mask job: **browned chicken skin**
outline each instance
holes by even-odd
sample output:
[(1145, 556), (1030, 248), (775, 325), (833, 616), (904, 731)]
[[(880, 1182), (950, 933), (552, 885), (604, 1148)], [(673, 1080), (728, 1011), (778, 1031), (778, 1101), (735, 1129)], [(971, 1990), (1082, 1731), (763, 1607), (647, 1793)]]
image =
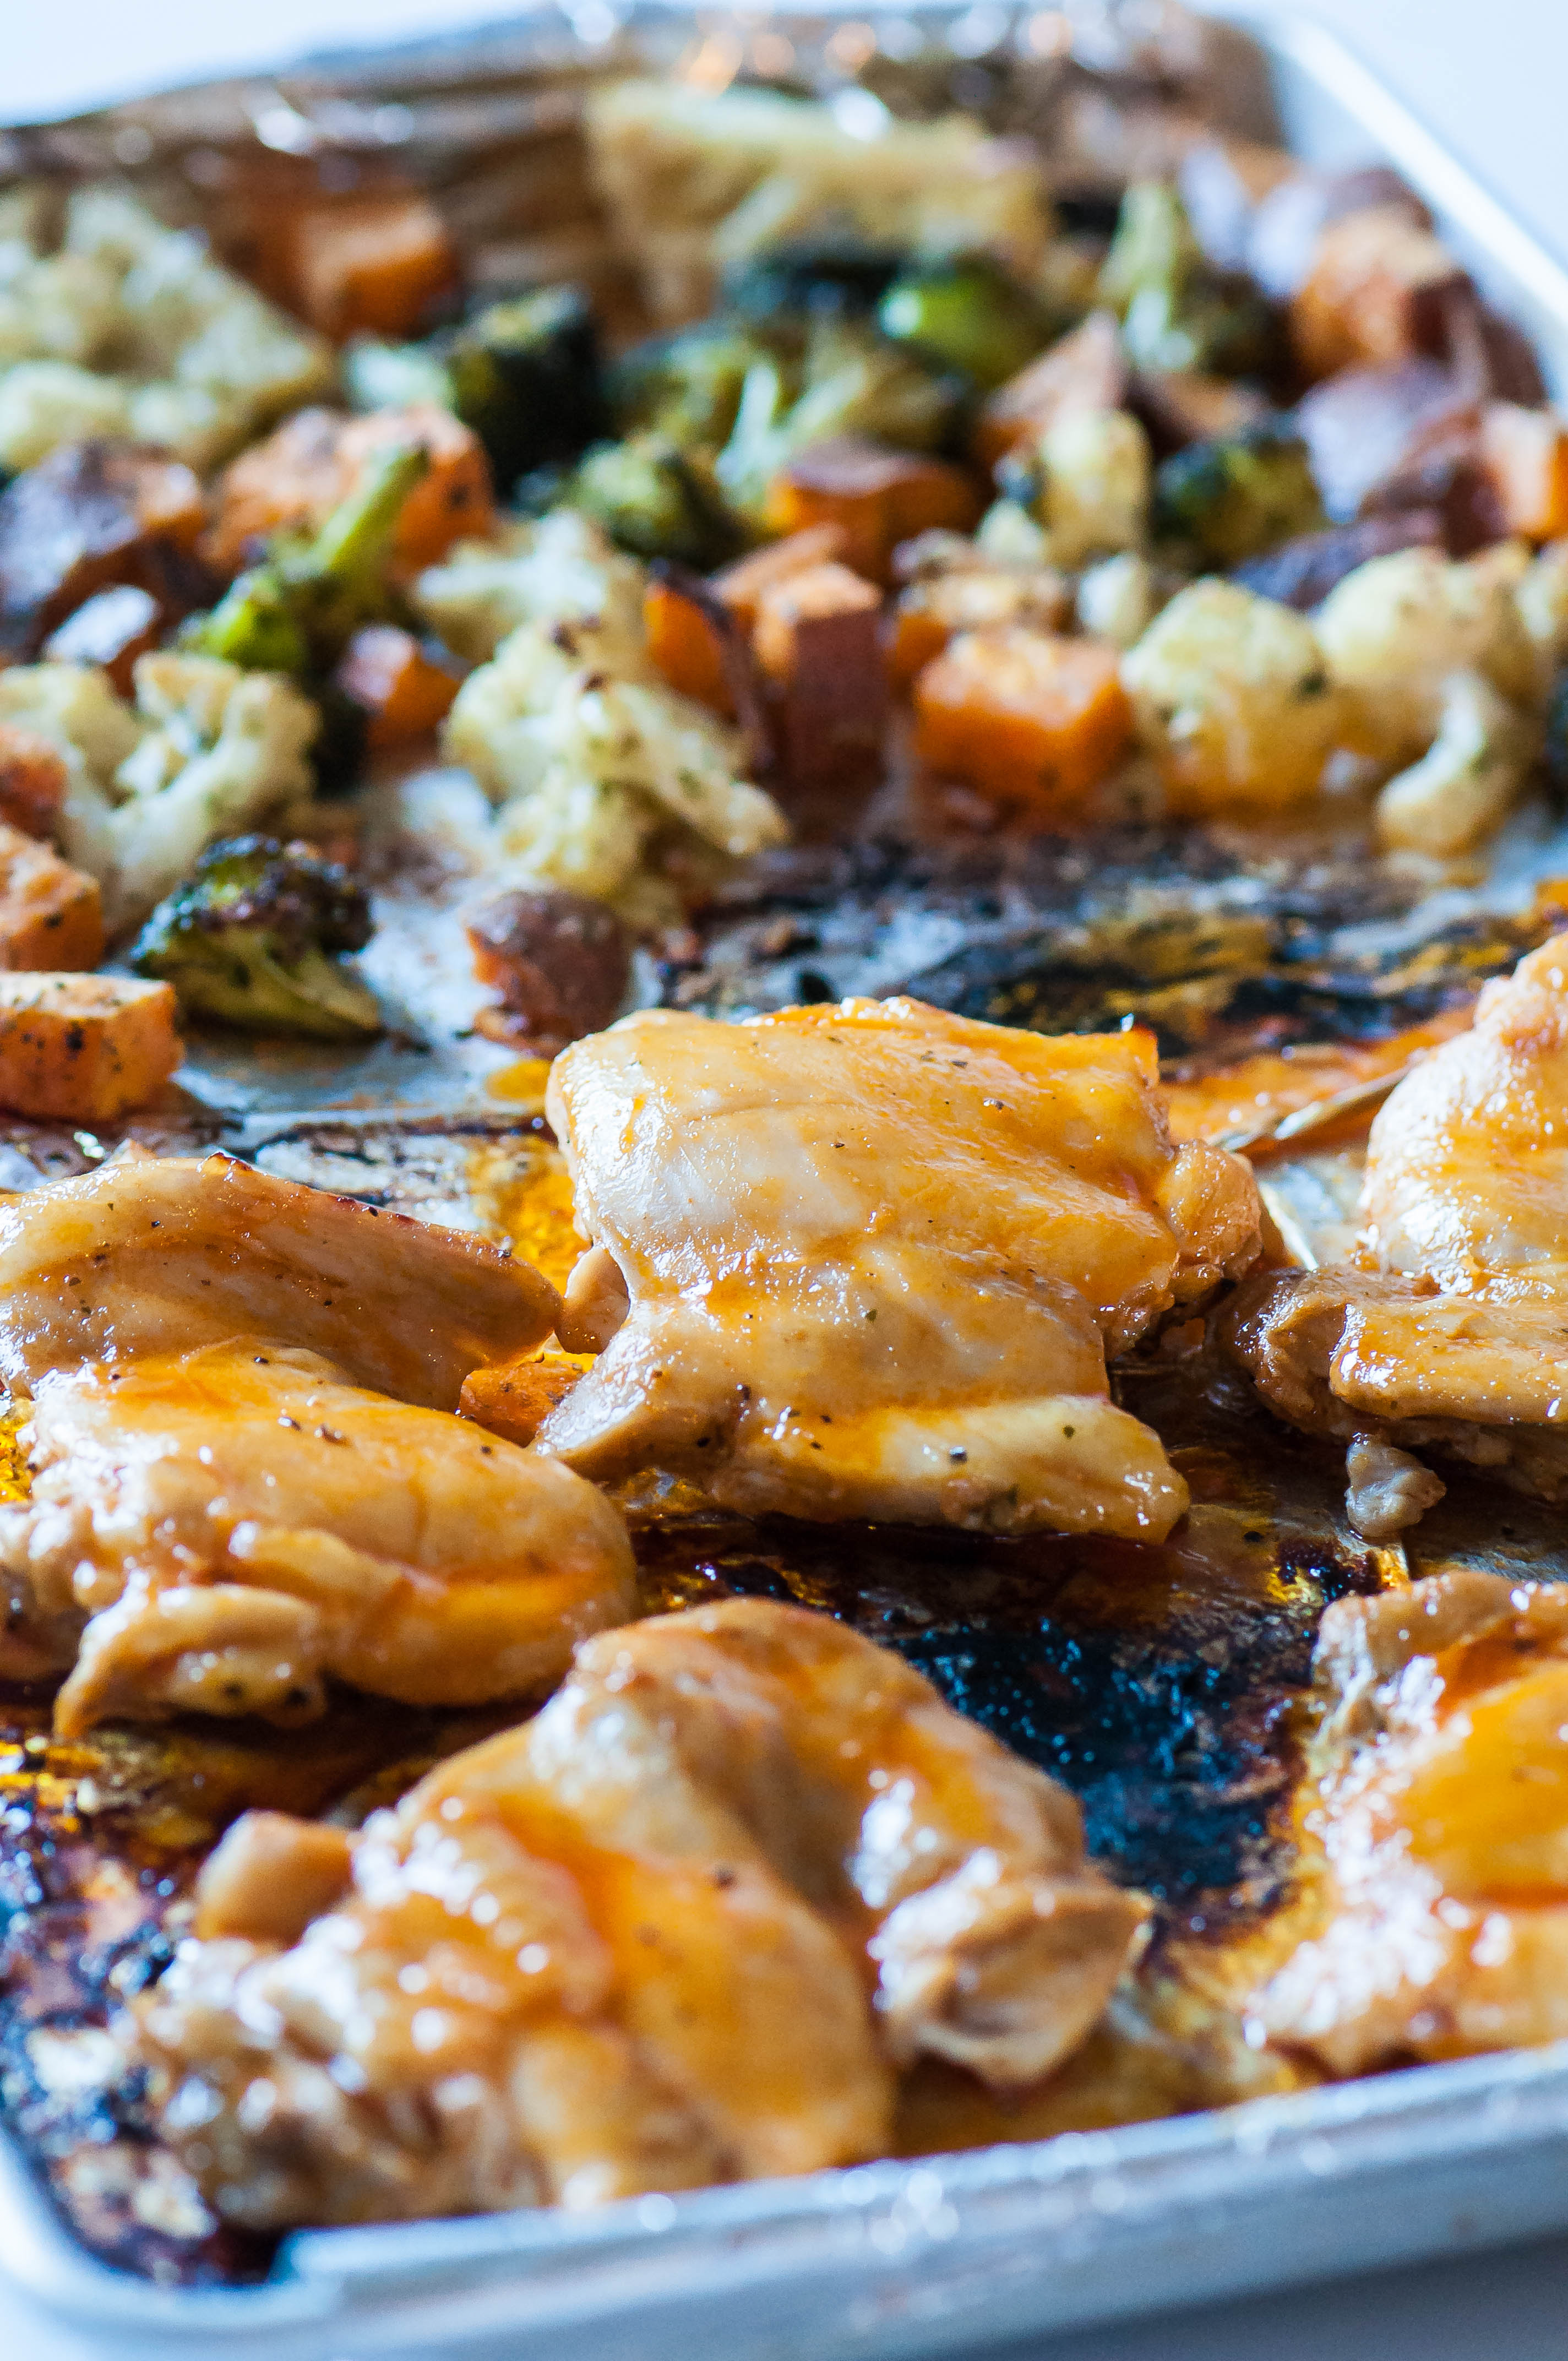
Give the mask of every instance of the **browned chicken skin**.
[(537, 1693), (565, 1667), (574, 1641), (634, 1610), (631, 1553), (618, 1512), (590, 1486), (448, 1411), (471, 1367), (536, 1344), (560, 1312), (547, 1282), (477, 1240), (367, 1209), (229, 1162), (145, 1159), (31, 1193), (0, 1213), (0, 1367), (34, 1390), (27, 1439), (36, 1481), (27, 1504), (0, 1512), (0, 1564), (11, 1599), (5, 1663), (14, 1676), (74, 1665), (57, 1700), (56, 1727), (71, 1735), (111, 1715), (154, 1716), (183, 1709), (297, 1719), (322, 1711), (325, 1675), (411, 1704), (471, 1704)]
[(1321, 1854), (1321, 1923), (1253, 2000), (1252, 2014), (1269, 2039), (1310, 2050), (1336, 2074), (1558, 2039), (1568, 2034), (1568, 1588), (1464, 1570), (1367, 1599), (1343, 1599), (1325, 1612), (1315, 1662), (1332, 1712), (1318, 1743), (1315, 1783), (1300, 1804), (1310, 1858)]
[(715, 1499), (749, 1510), (1164, 1537), (1187, 1506), (1187, 1489), (1152, 1431), (1111, 1403), (1105, 1367), (1174, 1304), (1197, 1301), (1258, 1252), (1258, 1203), (1250, 1171), (1216, 1148), (1173, 1148), (1156, 1099), (1153, 1043), (1144, 1034), (1048, 1038), (893, 1000), (804, 1008), (731, 1026), (692, 1016), (644, 1013), (567, 1049), (553, 1068), (548, 1110), (574, 1172), (578, 1225), (595, 1245), (567, 1290), (563, 1341), (606, 1347), (587, 1378), (540, 1427), (540, 1445), (603, 1481), (653, 1466), (698, 1480)]
[(735, 1601), (599, 1636), (537, 1719), (446, 1763), (350, 1845), (278, 1817), (239, 1825), (203, 1875), (196, 1938), (137, 2012), (159, 2122), (221, 2211), (256, 2224), (363, 2219), (554, 2201), (582, 2206), (630, 2192), (814, 2169), (883, 2153), (891, 2143), (894, 2069), (924, 2053), (956, 2060), (997, 2086), (1029, 2083), (1078, 2047), (1140, 1943), (1147, 1906), (1087, 1864), (1077, 1804), (949, 1708), (904, 1663), (829, 1619), (765, 1601)]
[(1393, 1093), (1374, 1125), (1361, 1202), (1365, 1246), (1362, 1268), (1255, 1275), (1225, 1315), (1230, 1345), (1278, 1413), (1310, 1431), (1459, 1456), (1551, 1500), (1568, 1497), (1568, 942), (1558, 937), (1525, 957), (1511, 977), (1485, 987), (1472, 1030), (1434, 1049)]

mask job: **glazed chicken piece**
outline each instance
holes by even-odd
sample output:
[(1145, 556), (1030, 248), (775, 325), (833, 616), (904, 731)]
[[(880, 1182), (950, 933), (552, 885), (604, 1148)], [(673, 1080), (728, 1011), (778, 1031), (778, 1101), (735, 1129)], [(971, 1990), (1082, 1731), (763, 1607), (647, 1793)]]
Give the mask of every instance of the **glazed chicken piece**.
[(1047, 1039), (894, 999), (801, 1008), (730, 1026), (684, 1014), (643, 1013), (567, 1049), (553, 1068), (547, 1108), (575, 1179), (576, 1224), (594, 1245), (568, 1282), (562, 1343), (606, 1346), (590, 1373), (539, 1428), (539, 1445), (600, 1481), (654, 1466), (700, 1481), (715, 1500), (747, 1510), (1164, 1537), (1186, 1508), (1187, 1490), (1155, 1433), (1111, 1402), (1105, 1367), (1175, 1304), (1196, 1304), (1258, 1252), (1259, 1204), (1248, 1168), (1213, 1147), (1172, 1148), (1156, 1098), (1154, 1041), (1145, 1033)]
[(1309, 1851), (1321, 1848), (1321, 1923), (1255, 1998), (1250, 2014), (1269, 2039), (1309, 2050), (1337, 2074), (1555, 2040), (1568, 2035), (1568, 1588), (1463, 1570), (1369, 1598), (1346, 1598), (1327, 1609), (1315, 1664), (1332, 1711), (1319, 1742), (1315, 1779), (1300, 1804)]
[(447, 1762), (355, 1839), (273, 1814), (241, 1820), (202, 1873), (195, 1935), (136, 2014), (158, 2121), (221, 2212), (254, 2225), (375, 2219), (552, 2202), (583, 2207), (637, 2191), (806, 2170), (878, 2155), (891, 2145), (894, 2070), (925, 2052), (957, 2061), (997, 2087), (1031, 2083), (1079, 2046), (1141, 1944), (1148, 1907), (1085, 1861), (1080, 1809), (1066, 1793), (952, 1710), (903, 1662), (825, 1616), (750, 1599), (652, 1620), (585, 1643), (567, 1681), (535, 1719)]
[(156, 1158), (142, 1152), (8, 1202), (0, 1212), (0, 1374), (16, 1385), (91, 1360), (121, 1361), (220, 1343), (239, 1334), (267, 1336), (327, 1354), (348, 1379), (414, 1403), (455, 1411), (465, 1377), (477, 1367), (517, 1358), (548, 1334), (561, 1309), (555, 1290), (530, 1266), (482, 1240), (263, 1173), (229, 1157)]
[(137, 1160), (27, 1194), (0, 1214), (0, 1368), (32, 1395), (26, 1441), (35, 1480), (27, 1503), (0, 1511), (0, 1561), (10, 1612), (0, 1664), (11, 1678), (72, 1667), (56, 1702), (56, 1729), (74, 1736), (107, 1716), (155, 1717), (184, 1709), (295, 1720), (321, 1712), (326, 1675), (409, 1704), (467, 1705), (538, 1693), (565, 1667), (575, 1641), (634, 1611), (633, 1562), (620, 1515), (590, 1485), (431, 1403), (453, 1405), (476, 1358), (526, 1350), (559, 1317), (556, 1293), (536, 1274), (475, 1239), (369, 1209), (217, 1159)]
[(1229, 1342), (1273, 1409), (1306, 1430), (1404, 1449), (1430, 1448), (1497, 1472), (1508, 1483), (1553, 1500), (1568, 1497), (1568, 939), (1555, 938), (1524, 958), (1511, 976), (1484, 988), (1473, 1028), (1432, 1051), (1393, 1092), (1373, 1126), (1362, 1199), (1365, 1267), (1255, 1276), (1226, 1312)]

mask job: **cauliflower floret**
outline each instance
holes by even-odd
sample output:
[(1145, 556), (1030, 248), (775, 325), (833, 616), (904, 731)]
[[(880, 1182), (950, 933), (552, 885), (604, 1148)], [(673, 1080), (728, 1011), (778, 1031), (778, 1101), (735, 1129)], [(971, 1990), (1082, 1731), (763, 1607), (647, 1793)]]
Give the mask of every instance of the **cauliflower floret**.
[(1086, 633), (1107, 640), (1124, 651), (1132, 648), (1148, 629), (1169, 590), (1164, 591), (1150, 560), (1131, 549), (1103, 560), (1085, 571), (1077, 586), (1076, 610), (1080, 626)]
[(1040, 567), (1050, 564), (1052, 554), (1047, 533), (1021, 502), (1009, 498), (996, 500), (984, 515), (975, 535), (975, 547), (989, 561), (1002, 566)]
[(1376, 815), (1378, 837), (1386, 846), (1445, 858), (1467, 851), (1499, 825), (1519, 797), (1539, 746), (1532, 721), (1477, 673), (1458, 673), (1444, 685), (1441, 728), (1423, 759), (1388, 782), (1379, 796)]
[(1341, 735), (1341, 706), (1311, 623), (1293, 610), (1235, 585), (1207, 578), (1181, 590), (1123, 660), (1123, 678), (1133, 700), (1141, 742), (1156, 759), (1172, 809), (1193, 817), (1235, 809), (1261, 813), (1288, 807), (1314, 795)]
[(62, 242), (65, 251), (103, 259), (121, 276), (152, 255), (173, 235), (126, 187), (111, 182), (88, 183), (73, 192), (68, 208)]
[(214, 464), (284, 410), (332, 387), (336, 372), (329, 348), (211, 259), (199, 237), (166, 227), (126, 192), (101, 184), (78, 191), (70, 200), (61, 250), (45, 257), (36, 250), (46, 215), (37, 202), (10, 207), (0, 225), (0, 365), (10, 364), (0, 376), (0, 465), (17, 469), (31, 466), (65, 440), (122, 434), (158, 443), (201, 469)]
[(1138, 419), (1121, 410), (1075, 412), (1061, 419), (1044, 434), (1038, 449), (1043, 472), (1042, 511), (1052, 563), (1072, 568), (1093, 556), (1142, 548), (1147, 538), (1152, 480), (1152, 457), (1147, 434)]
[(680, 903), (668, 882), (646, 870), (644, 857), (657, 827), (653, 807), (632, 790), (571, 772), (565, 764), (546, 772), (535, 792), (516, 798), (497, 816), (496, 840), (506, 858), (522, 873), (614, 906), (631, 926), (652, 928), (677, 917)]
[(130, 430), (131, 404), (126, 384), (60, 359), (23, 360), (0, 372), (0, 467), (18, 472), (37, 464), (63, 442), (126, 434)]
[(312, 781), (306, 754), (319, 720), (314, 706), (287, 681), (205, 658), (153, 653), (136, 666), (134, 707), (117, 697), (102, 671), (57, 663), (0, 672), (0, 719), (34, 728), (60, 749), (69, 774), (58, 834), (67, 858), (99, 880), (111, 926), (139, 919), (189, 872), (204, 846), (309, 796)]
[(1392, 765), (1407, 763), (1430, 746), (1441, 725), (1448, 682), (1456, 673), (1477, 673), (1511, 702), (1529, 704), (1537, 693), (1538, 659), (1517, 598), (1524, 559), (1507, 545), (1469, 561), (1456, 563), (1428, 548), (1416, 548), (1370, 561), (1345, 577), (1330, 595), (1316, 618), (1318, 635), (1334, 681), (1345, 692), (1355, 748)]
[(709, 884), (728, 862), (784, 840), (788, 830), (773, 799), (741, 777), (739, 739), (707, 709), (666, 686), (640, 648), (627, 649), (620, 625), (595, 620), (522, 624), (463, 686), (447, 719), (444, 747), (498, 800), (497, 843), (526, 872), (608, 901), (636, 926), (674, 920), (682, 906), (682, 887)]
[(65, 254), (39, 261), (22, 248), (0, 291), (0, 365), (38, 357), (83, 365), (91, 363), (116, 331), (120, 318), (115, 279), (106, 265), (94, 258)]
[(622, 657), (634, 661), (642, 645), (641, 610), (646, 575), (638, 562), (618, 551), (599, 527), (574, 510), (554, 509), (537, 522), (509, 526), (495, 541), (460, 543), (441, 565), (423, 572), (413, 585), (413, 602), (422, 618), (455, 653), (481, 664), (493, 655), (503, 639), (524, 623), (593, 618), (604, 627)]
[(1536, 655), (1538, 693), (1543, 699), (1549, 692), (1559, 670), (1568, 659), (1568, 538), (1546, 544), (1524, 572), (1515, 590), (1516, 605)]

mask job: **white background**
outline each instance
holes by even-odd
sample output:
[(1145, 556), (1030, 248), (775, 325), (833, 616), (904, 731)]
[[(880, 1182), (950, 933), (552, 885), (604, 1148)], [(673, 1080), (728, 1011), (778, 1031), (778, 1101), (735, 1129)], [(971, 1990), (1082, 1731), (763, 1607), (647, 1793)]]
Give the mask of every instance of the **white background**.
[[(1568, 2239), (1519, 2254), (1428, 2266), (1373, 2280), (1219, 2308), (1149, 2325), (1096, 2332), (1052, 2344), (1047, 2361), (1568, 2361)], [(1311, 12), (1338, 30), (1563, 259), (1568, 257), (1568, 0), (1316, 0)], [(180, 80), (280, 62), (308, 48), (396, 38), (509, 14), (502, 0), (485, 9), (470, 0), (276, 0), (241, 8), (219, 0), (0, 0), (0, 120), (38, 119)], [(0, 2351), (24, 2361), (115, 2361), (114, 2345), (53, 2334), (0, 2292)]]

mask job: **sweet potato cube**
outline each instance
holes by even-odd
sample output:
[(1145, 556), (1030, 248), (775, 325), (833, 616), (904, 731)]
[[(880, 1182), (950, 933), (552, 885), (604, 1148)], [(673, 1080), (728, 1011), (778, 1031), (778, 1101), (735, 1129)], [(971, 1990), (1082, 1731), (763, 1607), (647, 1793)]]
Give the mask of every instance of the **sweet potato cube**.
[(114, 1119), (153, 1098), (177, 1068), (183, 1054), (175, 1025), (176, 999), (171, 984), (117, 976), (49, 972), (0, 973), (0, 1106), (27, 1116), (88, 1124)]
[(283, 299), (316, 328), (337, 339), (362, 333), (401, 338), (417, 333), (433, 299), (455, 287), (461, 275), (457, 258), (439, 214), (423, 196), (411, 192), (384, 192), (308, 203), (289, 212), (279, 242), (275, 283)]
[(554, 1356), (543, 1356), (508, 1365), (477, 1368), (465, 1379), (461, 1391), (458, 1414), (509, 1440), (523, 1444), (531, 1443), (546, 1416), (569, 1394), (584, 1372), (577, 1364)]
[[(731, 719), (735, 712), (718, 622), (698, 599), (670, 580), (654, 579), (644, 597), (644, 620), (652, 659), (672, 686)], [(711, 577), (707, 588), (733, 616), (740, 633), (749, 641), (755, 623), (759, 599), (770, 587), (806, 568), (840, 557), (845, 537), (840, 529), (828, 524), (797, 533), (741, 558)]]
[(336, 672), (336, 686), (368, 716), (367, 745), (376, 752), (412, 742), (433, 732), (452, 705), (460, 684), (455, 674), (431, 659), (413, 634), (392, 624), (366, 625), (354, 634)]
[(1132, 735), (1132, 717), (1113, 650), (1096, 642), (1013, 628), (961, 634), (919, 677), (915, 691), (917, 752), (928, 770), (963, 782), (997, 801), (1020, 806), (1042, 820), (1069, 812), (1123, 753)]
[(20, 971), (78, 971), (94, 968), (104, 954), (104, 936), (100, 889), (96, 881), (69, 865), (48, 846), (15, 828), (0, 823), (0, 968)]
[(32, 839), (48, 840), (52, 836), (70, 781), (65, 759), (51, 741), (20, 724), (0, 721), (0, 820)]
[(841, 527), (830, 522), (802, 530), (731, 563), (713, 577), (713, 589), (735, 616), (749, 637), (754, 629), (762, 598), (777, 585), (807, 569), (845, 560), (847, 537)]
[(729, 719), (734, 716), (734, 701), (729, 690), (719, 624), (698, 599), (670, 580), (654, 577), (644, 593), (643, 616), (649, 656), (672, 688)]
[(1436, 236), (1410, 218), (1405, 207), (1387, 203), (1352, 214), (1326, 227), (1319, 240), (1310, 273), (1289, 306), (1290, 341), (1304, 375), (1314, 381), (1357, 364), (1396, 364), (1421, 354), (1441, 355), (1445, 347), (1453, 302), (1467, 286), (1463, 273)]
[(1568, 533), (1568, 427), (1552, 412), (1499, 401), (1486, 404), (1481, 420), (1480, 463), (1497, 498), (1506, 532), (1542, 542)]
[(787, 575), (763, 590), (757, 605), (752, 645), (774, 714), (784, 774), (795, 783), (821, 783), (862, 777), (879, 763), (885, 714), (885, 678), (879, 640), (880, 596), (872, 586), (842, 565), (829, 562)]
[(794, 534), (814, 526), (835, 525), (843, 533), (842, 562), (868, 580), (886, 586), (893, 579), (892, 554), (898, 544), (928, 529), (943, 527), (969, 533), (978, 521), (981, 505), (975, 484), (963, 470), (941, 461), (887, 449), (866, 439), (845, 434), (808, 447), (785, 467), (769, 488), (765, 521), (777, 533)]
[(1081, 412), (1113, 411), (1125, 406), (1131, 379), (1116, 318), (1107, 312), (1094, 313), (990, 396), (981, 411), (973, 439), (974, 455), (988, 469), (1020, 444), (1036, 444), (1063, 417)]

